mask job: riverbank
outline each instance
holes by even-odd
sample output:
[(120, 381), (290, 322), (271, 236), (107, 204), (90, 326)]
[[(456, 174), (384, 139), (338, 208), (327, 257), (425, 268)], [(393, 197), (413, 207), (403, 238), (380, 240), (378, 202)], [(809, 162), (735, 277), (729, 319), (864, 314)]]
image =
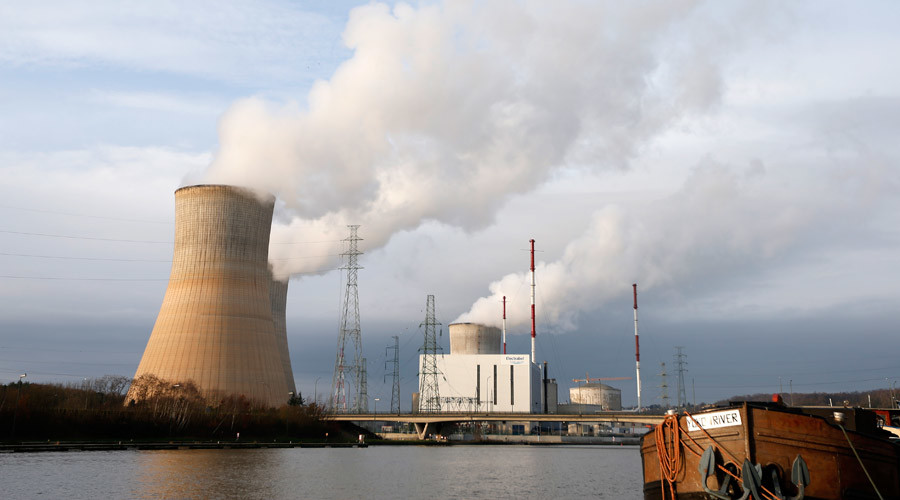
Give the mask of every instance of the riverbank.
[(136, 442), (121, 441), (117, 442), (63, 442), (41, 443), (26, 443), (11, 445), (0, 445), (0, 453), (25, 453), (46, 452), (140, 450), (172, 450), (247, 449), (309, 448), (353, 448), (368, 447), (367, 443), (350, 443), (270, 442), (180, 442), (173, 441), (167, 442)]
[(27, 442), (16, 444), (0, 444), (0, 453), (80, 452), (94, 451), (151, 450), (233, 450), (307, 448), (365, 448), (371, 446), (500, 446), (508, 445), (557, 446), (605, 445), (610, 446), (636, 446), (639, 442), (609, 441), (600, 442), (595, 439), (579, 439), (573, 438), (562, 440), (545, 438), (542, 440), (518, 441), (495, 439), (487, 439), (476, 441), (395, 440), (373, 439), (364, 443), (348, 442), (326, 442), (282, 441), (263, 442), (255, 441), (175, 441), (153, 442), (118, 441), (108, 442), (66, 441), (44, 442)]

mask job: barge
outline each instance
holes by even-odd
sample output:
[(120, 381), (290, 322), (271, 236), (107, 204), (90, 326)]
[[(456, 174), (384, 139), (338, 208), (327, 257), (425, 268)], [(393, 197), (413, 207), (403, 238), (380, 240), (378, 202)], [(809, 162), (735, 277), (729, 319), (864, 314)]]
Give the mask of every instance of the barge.
[(670, 411), (665, 420), (641, 439), (644, 499), (649, 500), (676, 499), (791, 499), (900, 499), (900, 444), (879, 426), (881, 419), (874, 412), (860, 408), (836, 407), (802, 408), (784, 406), (778, 402), (742, 402), (693, 414)]

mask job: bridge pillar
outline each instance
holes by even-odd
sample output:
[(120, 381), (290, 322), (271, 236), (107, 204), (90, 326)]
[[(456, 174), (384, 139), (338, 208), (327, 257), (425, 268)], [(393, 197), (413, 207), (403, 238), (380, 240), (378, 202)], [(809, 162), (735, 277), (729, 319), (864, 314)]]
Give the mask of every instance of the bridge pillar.
[(418, 437), (421, 440), (426, 439), (428, 433), (438, 434), (440, 432), (442, 425), (441, 423), (414, 423)]

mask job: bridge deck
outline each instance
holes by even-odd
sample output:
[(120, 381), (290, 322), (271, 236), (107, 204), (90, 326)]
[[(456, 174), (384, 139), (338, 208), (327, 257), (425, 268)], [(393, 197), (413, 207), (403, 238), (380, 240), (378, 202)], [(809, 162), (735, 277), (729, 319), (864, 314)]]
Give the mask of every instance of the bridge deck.
[(664, 415), (648, 415), (632, 413), (608, 412), (589, 414), (553, 414), (474, 412), (454, 413), (407, 413), (395, 414), (391, 413), (339, 414), (329, 414), (324, 418), (335, 421), (378, 421), (416, 423), (442, 423), (504, 421), (553, 422), (614, 422), (648, 424), (652, 425), (663, 421)]

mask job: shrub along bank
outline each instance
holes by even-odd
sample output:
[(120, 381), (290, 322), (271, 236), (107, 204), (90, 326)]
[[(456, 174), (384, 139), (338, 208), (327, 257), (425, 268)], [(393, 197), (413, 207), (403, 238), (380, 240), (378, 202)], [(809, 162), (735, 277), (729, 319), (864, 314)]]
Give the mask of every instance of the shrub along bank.
[(306, 440), (321, 441), (327, 432), (334, 441), (341, 434), (338, 427), (323, 421), (321, 407), (314, 404), (304, 404), (299, 396), (293, 397), (279, 408), (269, 408), (242, 397), (232, 396), (213, 402), (204, 398), (192, 383), (173, 383), (149, 377), (135, 381), (135, 388), (142, 391), (139, 398), (126, 404), (126, 395), (132, 381), (124, 377), (107, 376), (71, 384), (46, 384), (15, 382), (0, 387), (0, 441), (8, 443), (25, 441), (126, 440), (168, 440), (177, 439), (210, 440), (235, 439), (240, 432), (240, 440)]

